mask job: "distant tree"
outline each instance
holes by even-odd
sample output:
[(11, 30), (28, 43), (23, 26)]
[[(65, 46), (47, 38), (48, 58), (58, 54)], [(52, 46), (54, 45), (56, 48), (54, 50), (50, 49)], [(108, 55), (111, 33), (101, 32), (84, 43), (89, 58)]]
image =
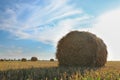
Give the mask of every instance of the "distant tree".
[(20, 59), (17, 60), (20, 61)]
[(31, 61), (37, 61), (39, 59), (36, 57), (31, 57)]
[(21, 61), (26, 62), (28, 60), (26, 58), (22, 58)]
[(11, 61), (11, 59), (7, 59), (7, 61)]
[(16, 61), (16, 58), (14, 58), (14, 61)]
[(50, 61), (54, 61), (54, 59), (50, 59)]
[(5, 59), (4, 57), (4, 61), (7, 61), (6, 57)]
[(9, 61), (9, 59), (6, 59), (6, 61)]
[(14, 61), (12, 58), (11, 61)]
[(4, 59), (0, 59), (0, 61), (4, 61)]

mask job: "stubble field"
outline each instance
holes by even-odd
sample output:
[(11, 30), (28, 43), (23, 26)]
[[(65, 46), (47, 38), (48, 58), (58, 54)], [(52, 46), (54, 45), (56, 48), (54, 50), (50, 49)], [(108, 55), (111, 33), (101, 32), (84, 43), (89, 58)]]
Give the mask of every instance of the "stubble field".
[(0, 64), (0, 80), (120, 80), (120, 61), (108, 61), (105, 67), (99, 68), (90, 69), (90, 68), (73, 67), (58, 67), (58, 62), (56, 61), (52, 62), (48, 61), (34, 61), (36, 62), (28, 61), (24, 62), (18, 61), (1, 61)]

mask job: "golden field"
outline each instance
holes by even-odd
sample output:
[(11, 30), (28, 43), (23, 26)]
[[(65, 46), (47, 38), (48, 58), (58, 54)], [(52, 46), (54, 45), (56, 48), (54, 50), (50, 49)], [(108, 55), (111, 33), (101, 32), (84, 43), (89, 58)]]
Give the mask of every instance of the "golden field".
[(58, 62), (56, 61), (57, 62), (53, 61), (55, 62), (45, 61), (28, 61), (24, 62), (20, 61), (3, 61), (1, 62), (0, 63), (0, 71), (12, 69), (14, 70), (15, 69), (22, 69), (35, 68), (41, 68), (50, 67), (54, 67), (58, 66)]
[(108, 61), (105, 66), (106, 67), (98, 68), (91, 69), (89, 68), (73, 67), (58, 67), (58, 62), (56, 61), (52, 62), (48, 61), (34, 61), (36, 62), (28, 61), (24, 62), (18, 61), (1, 61), (0, 64), (0, 80), (120, 80), (120, 61)]
[[(51, 62), (53, 61), (34, 61), (36, 62), (32, 61), (28, 61), (24, 62), (20, 61), (0, 61), (0, 71), (12, 69), (14, 70), (15, 69), (22, 69), (35, 68), (41, 68), (54, 67), (58, 67), (58, 62), (56, 61)], [(103, 68), (101, 69), (108, 68), (118, 70), (120, 70), (120, 61), (109, 61), (105, 64), (107, 65)]]

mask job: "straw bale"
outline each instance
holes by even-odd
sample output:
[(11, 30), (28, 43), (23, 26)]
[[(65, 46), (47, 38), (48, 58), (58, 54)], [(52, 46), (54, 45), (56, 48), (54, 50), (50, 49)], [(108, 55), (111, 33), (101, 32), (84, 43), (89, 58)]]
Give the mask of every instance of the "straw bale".
[(57, 47), (56, 58), (58, 59), (60, 67), (61, 66), (74, 66), (89, 67), (100, 67), (104, 66), (107, 60), (107, 48), (105, 44), (102, 39), (101, 39), (94, 34), (90, 33), (91, 32), (79, 31), (73, 31), (69, 33), (61, 39), (58, 43)]
[(38, 58), (36, 57), (31, 57), (31, 61), (38, 61)]
[(21, 60), (22, 62), (26, 62), (28, 60), (26, 58), (22, 58)]

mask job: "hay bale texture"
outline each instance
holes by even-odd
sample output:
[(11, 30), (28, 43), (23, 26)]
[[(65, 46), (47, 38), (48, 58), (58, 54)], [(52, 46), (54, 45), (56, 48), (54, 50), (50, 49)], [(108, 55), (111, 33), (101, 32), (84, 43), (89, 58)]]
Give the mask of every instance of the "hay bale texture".
[(57, 58), (59, 62), (59, 66), (73, 66), (88, 67), (100, 67), (104, 66), (107, 60), (107, 48), (105, 44), (102, 39), (101, 39), (94, 34), (90, 33), (91, 32), (79, 31), (73, 31), (69, 33), (61, 39), (58, 43), (57, 47), (56, 58)]

